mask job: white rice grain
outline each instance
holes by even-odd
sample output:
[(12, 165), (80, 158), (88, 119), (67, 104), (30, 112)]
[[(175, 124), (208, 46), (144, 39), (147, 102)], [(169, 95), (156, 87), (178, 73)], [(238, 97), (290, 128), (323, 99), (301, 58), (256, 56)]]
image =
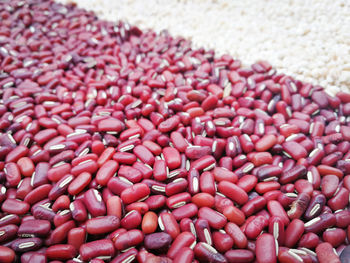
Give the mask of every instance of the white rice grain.
[[(304, 81), (323, 86), (332, 94), (341, 89), (350, 91), (350, 1), (344, 0), (247, 0), (243, 1), (229, 0), (182, 0), (176, 1), (162, 0), (75, 0), (78, 6), (95, 11), (101, 18), (113, 21), (122, 20), (137, 25), (142, 29), (151, 28), (158, 32), (166, 28), (172, 35), (180, 35), (192, 40), (195, 47), (213, 48), (218, 54), (228, 53), (241, 60), (247, 66), (259, 60), (267, 60), (279, 71), (293, 76)], [(72, 2), (69, 0), (59, 0), (59, 2)]]

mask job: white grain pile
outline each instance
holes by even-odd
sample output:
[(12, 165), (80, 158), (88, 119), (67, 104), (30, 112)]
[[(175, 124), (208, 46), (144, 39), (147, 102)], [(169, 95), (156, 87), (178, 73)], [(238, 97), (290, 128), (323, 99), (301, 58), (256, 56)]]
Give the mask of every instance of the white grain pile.
[[(192, 39), (194, 46), (199, 47), (213, 48), (218, 54), (228, 53), (241, 60), (246, 66), (260, 60), (267, 60), (280, 72), (286, 73), (304, 81), (324, 86), (331, 93), (335, 93), (338, 89), (350, 91), (350, 1), (344, 0), (228, 0), (177, 0), (73, 0), (80, 7), (95, 11), (99, 17), (112, 21), (123, 20), (136, 25), (143, 29), (151, 28), (158, 32), (165, 29), (175, 36), (179, 35)], [(58, 0), (61, 2), (71, 2), (72, 0)]]

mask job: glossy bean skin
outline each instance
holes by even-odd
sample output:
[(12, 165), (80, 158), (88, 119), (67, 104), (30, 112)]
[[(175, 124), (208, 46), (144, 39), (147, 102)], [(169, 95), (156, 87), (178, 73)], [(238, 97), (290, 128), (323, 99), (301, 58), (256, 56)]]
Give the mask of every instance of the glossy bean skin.
[(169, 213), (164, 212), (159, 215), (158, 220), (159, 227), (167, 233), (175, 240), (176, 238), (180, 233), (180, 228), (178, 223), (173, 215)]
[(23, 238), (19, 239), (16, 239), (13, 243), (12, 241), (11, 248), (16, 252), (21, 253), (26, 252), (32, 250), (36, 250), (40, 248), (43, 244), (43, 241), (39, 238)]
[(219, 229), (224, 227), (227, 221), (226, 217), (223, 215), (210, 208), (206, 207), (203, 207), (199, 209), (198, 214), (199, 218), (203, 218), (207, 220), (208, 220), (210, 226), (215, 229)]
[(28, 203), (15, 199), (7, 199), (2, 203), (1, 210), (7, 213), (12, 214), (22, 215), (28, 212), (30, 207)]
[(187, 247), (186, 247), (181, 250), (181, 251), (173, 260), (174, 263), (188, 263), (192, 262), (194, 258), (194, 254), (193, 250)]
[(285, 239), (284, 243), (286, 246), (291, 248), (295, 246), (300, 239), (304, 231), (304, 222), (298, 219), (293, 219), (295, 220), (292, 220), (286, 229), (285, 234)]
[(57, 244), (59, 245), (54, 245), (49, 247), (46, 251), (45, 253), (47, 257), (51, 259), (62, 260), (67, 260), (73, 258), (77, 253), (77, 251), (75, 247), (71, 245), (61, 244)]
[(49, 221), (45, 220), (29, 220), (27, 221), (22, 223), (19, 228), (18, 231), (18, 235), (23, 237), (32, 235), (42, 237), (44, 237), (48, 235), (51, 229), (51, 226)]
[(253, 261), (255, 257), (253, 253), (254, 252), (248, 251), (250, 250), (237, 249), (233, 249), (231, 250), (230, 250), (225, 253), (225, 257), (229, 263), (234, 262), (244, 263), (248, 263)]
[(94, 189), (91, 189), (84, 193), (84, 203), (87, 209), (91, 214), (93, 217), (102, 216), (106, 214), (106, 207), (99, 192), (98, 191)]
[(244, 190), (234, 184), (227, 181), (223, 181), (219, 183), (218, 188), (219, 191), (228, 197), (232, 200), (236, 202), (241, 205), (245, 204), (248, 200), (248, 196)]
[(233, 247), (234, 243), (233, 239), (226, 233), (224, 233), (220, 231), (216, 231), (212, 233), (213, 246), (221, 253), (224, 253)]
[(170, 248), (167, 253), (167, 256), (172, 259), (174, 259), (181, 250), (186, 247), (190, 247), (195, 241), (196, 239), (194, 235), (192, 233), (188, 232), (182, 232), (182, 233), (178, 235), (172, 244)]
[(167, 251), (167, 250), (170, 245), (172, 241), (172, 239), (170, 235), (166, 233), (162, 232), (158, 233), (156, 233), (150, 234), (145, 236), (144, 240), (144, 244), (146, 249), (152, 251), (159, 251), (159, 252), (163, 251)]
[(206, 243), (200, 242), (195, 246), (194, 251), (195, 257), (202, 261), (213, 262), (227, 262), (224, 256), (216, 251), (215, 249)]
[(330, 243), (333, 247), (337, 247), (344, 242), (344, 241), (346, 237), (346, 233), (343, 229), (337, 228), (333, 228), (335, 229), (328, 229), (325, 231), (323, 233), (322, 237), (324, 241)]
[(79, 250), (80, 246), (85, 243), (86, 239), (86, 231), (85, 229), (81, 227), (76, 227), (78, 228), (73, 228), (69, 230), (67, 238), (67, 243), (73, 246), (78, 250)]
[(79, 251), (80, 254), (82, 259), (87, 261), (93, 258), (101, 256), (112, 257), (114, 256), (115, 250), (113, 243), (108, 239), (104, 239), (95, 241), (83, 244), (80, 248)]
[(118, 228), (120, 224), (120, 221), (118, 217), (114, 216), (105, 216), (103, 217), (93, 218), (88, 220), (86, 223), (86, 229), (89, 234), (93, 234), (94, 235), (107, 233), (112, 231)]
[(225, 228), (225, 232), (233, 239), (235, 246), (236, 246), (241, 249), (246, 248), (248, 243), (248, 242), (247, 238), (243, 232), (236, 224), (230, 222), (226, 224)]
[(14, 261), (15, 257), (15, 252), (10, 248), (4, 246), (0, 246), (0, 258), (1, 262), (8, 263), (10, 263)]
[(115, 248), (119, 250), (124, 250), (130, 247), (135, 246), (142, 242), (144, 240), (144, 236), (142, 232), (140, 230), (134, 229), (129, 231), (118, 236), (114, 242)]
[(158, 222), (158, 218), (157, 214), (151, 211), (148, 211), (143, 217), (142, 222), (142, 226), (141, 228), (144, 234), (149, 234), (155, 232), (157, 228)]
[(311, 232), (318, 233), (323, 230), (327, 228), (331, 227), (336, 224), (336, 219), (334, 215), (333, 214), (325, 213), (326, 214), (321, 214), (320, 216), (313, 219), (304, 224), (306, 233), (307, 232)]
[(248, 223), (246, 223), (245, 229), (245, 233), (246, 235), (249, 239), (253, 239), (257, 238), (257, 237), (268, 224), (268, 220), (263, 216), (256, 216)]
[(256, 256), (257, 262), (277, 262), (276, 251), (275, 241), (272, 235), (268, 234), (262, 234), (257, 238), (256, 245)]

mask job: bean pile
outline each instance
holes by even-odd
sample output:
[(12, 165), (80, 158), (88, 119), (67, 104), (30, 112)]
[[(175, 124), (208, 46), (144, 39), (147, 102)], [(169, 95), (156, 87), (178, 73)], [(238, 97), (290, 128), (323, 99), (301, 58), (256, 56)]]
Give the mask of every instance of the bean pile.
[(241, 69), (241, 63), (227, 54), (216, 58), (214, 52), (201, 49), (193, 50), (189, 41), (180, 37), (174, 38), (164, 31), (158, 35), (151, 31), (142, 32), (137, 28), (122, 22), (115, 23), (99, 20), (93, 13), (77, 8), (72, 4), (65, 6), (52, 1), (32, 0), (10, 0), (0, 3), (0, 225), (0, 262), (11, 262), (230, 262), (350, 262), (350, 213), (349, 208), (350, 166), (350, 94), (340, 92), (332, 98), (321, 87), (301, 82), (275, 71), (269, 63), (262, 61)]

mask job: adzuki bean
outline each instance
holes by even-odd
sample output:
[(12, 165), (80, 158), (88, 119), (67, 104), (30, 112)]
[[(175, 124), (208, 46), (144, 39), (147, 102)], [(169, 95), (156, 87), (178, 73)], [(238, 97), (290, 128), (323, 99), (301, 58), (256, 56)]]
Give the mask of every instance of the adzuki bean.
[(4, 0), (0, 5), (0, 262), (61, 262), (190, 262), (341, 262), (349, 261), (350, 216), (349, 205), (350, 177), (350, 95), (342, 92), (330, 97), (320, 86), (308, 84), (276, 72), (268, 62), (260, 61), (247, 68), (241, 68), (241, 62), (227, 54), (217, 57), (213, 51), (192, 48), (189, 41), (180, 37), (174, 38), (165, 31), (158, 34), (141, 30), (124, 22), (108, 22), (97, 19), (93, 13), (77, 8), (74, 4), (62, 5), (52, 1), (32, 0)]

